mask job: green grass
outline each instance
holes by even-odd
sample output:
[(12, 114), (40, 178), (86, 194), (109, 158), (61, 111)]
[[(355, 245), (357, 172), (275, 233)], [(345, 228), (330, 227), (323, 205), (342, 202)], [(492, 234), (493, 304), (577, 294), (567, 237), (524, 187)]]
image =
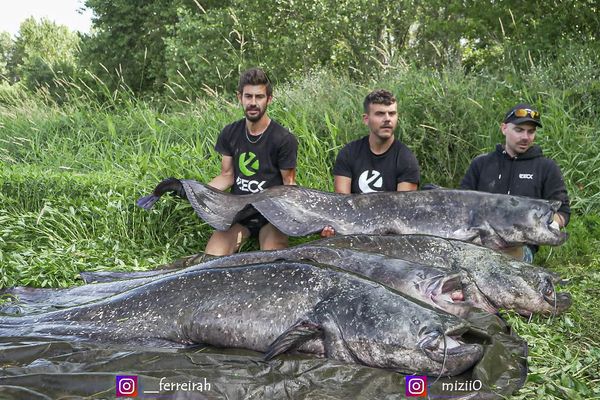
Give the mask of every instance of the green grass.
[(569, 312), (563, 315), (551, 318), (535, 317), (528, 321), (513, 314), (507, 315), (509, 323), (519, 335), (527, 341), (529, 348), (530, 373), (526, 385), (515, 398), (520, 399), (585, 399), (600, 398), (600, 331), (596, 328), (600, 317), (599, 299), (600, 295), (600, 254), (597, 250), (600, 246), (600, 216), (596, 215), (575, 216), (569, 226), (570, 238), (563, 246), (555, 248), (544, 247), (536, 257), (536, 263), (543, 265), (560, 275), (566, 282), (562, 290), (570, 292), (574, 301)]
[[(188, 203), (166, 196), (149, 213), (133, 205), (138, 197), (149, 193), (158, 181), (169, 176), (207, 181), (219, 171), (219, 158), (212, 148), (220, 128), (243, 115), (232, 97), (214, 97), (196, 101), (145, 102), (133, 97), (129, 91), (91, 90), (64, 83), (69, 87), (69, 100), (59, 107), (41, 95), (31, 95), (16, 87), (0, 86), (0, 287), (23, 285), (43, 287), (64, 287), (80, 283), (76, 274), (86, 270), (144, 270), (202, 250), (212, 230), (195, 215)], [(382, 87), (393, 90), (399, 101), (399, 136), (416, 154), (422, 169), (422, 183), (431, 182), (455, 188), (472, 158), (502, 140), (498, 126), (504, 111), (517, 101), (527, 100), (541, 106), (544, 127), (536, 138), (546, 152), (561, 165), (572, 201), (573, 212), (569, 242), (558, 248), (543, 248), (535, 260), (570, 280), (567, 289), (573, 294), (574, 305), (566, 315), (549, 319), (535, 318), (530, 322), (508, 313), (510, 324), (530, 343), (530, 379), (516, 398), (600, 398), (600, 338), (595, 325), (600, 319), (600, 255), (600, 104), (596, 56), (571, 54), (535, 67), (530, 71), (513, 71), (507, 75), (469, 74), (454, 68), (438, 71), (422, 70), (401, 66), (382, 74), (379, 79), (358, 84), (322, 71), (276, 89), (271, 116), (292, 130), (299, 139), (298, 181), (301, 185), (332, 191), (331, 169), (340, 146), (367, 133), (361, 119), (362, 98), (372, 89)], [(243, 249), (255, 249), (257, 244), (251, 242)], [(292, 245), (307, 239), (292, 239)]]
[(513, 314), (508, 315), (508, 322), (515, 331), (527, 341), (529, 349), (529, 372), (527, 384), (514, 399), (583, 399), (600, 398), (600, 333), (597, 329), (597, 324), (600, 319), (600, 307), (598, 307), (598, 297), (600, 293), (600, 263), (597, 261), (589, 265), (569, 264), (555, 270), (570, 281), (564, 289), (573, 295), (573, 304), (569, 312), (561, 316), (548, 318), (535, 317), (528, 321)]

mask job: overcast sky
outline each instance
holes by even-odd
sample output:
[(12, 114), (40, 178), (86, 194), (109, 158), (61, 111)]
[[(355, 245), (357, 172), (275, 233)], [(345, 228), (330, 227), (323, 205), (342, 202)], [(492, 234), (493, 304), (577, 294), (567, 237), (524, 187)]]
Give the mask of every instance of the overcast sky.
[(14, 36), (18, 31), (21, 22), (32, 15), (38, 20), (44, 17), (58, 24), (65, 25), (74, 31), (89, 32), (91, 24), (91, 11), (87, 10), (82, 14), (77, 11), (83, 7), (84, 0), (0, 0), (0, 31), (6, 31), (10, 33)]

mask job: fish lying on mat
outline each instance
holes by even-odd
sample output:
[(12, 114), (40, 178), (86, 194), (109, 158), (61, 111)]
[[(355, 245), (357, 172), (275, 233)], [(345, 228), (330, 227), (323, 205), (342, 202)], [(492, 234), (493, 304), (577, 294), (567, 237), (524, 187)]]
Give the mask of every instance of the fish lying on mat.
[[(306, 260), (332, 265), (345, 270), (358, 273), (435, 307), (459, 316), (466, 316), (473, 306), (495, 314), (500, 308), (515, 311), (525, 316), (536, 314), (558, 314), (568, 309), (571, 303), (570, 294), (556, 292), (555, 287), (558, 278), (546, 269), (517, 261), (498, 252), (477, 245), (425, 235), (348, 235), (314, 241), (300, 246), (274, 251), (244, 252), (199, 263), (179, 271), (165, 270), (128, 273), (111, 272), (110, 276), (118, 281), (99, 283), (65, 289), (51, 289), (17, 288), (8, 289), (3, 293), (18, 299), (0, 306), (0, 312), (13, 313), (20, 310), (25, 313), (72, 306), (118, 294), (156, 279), (158, 275), (184, 273), (191, 270), (205, 268), (230, 267), (281, 260), (296, 261)], [(191, 256), (188, 260), (198, 260), (203, 258)]]
[(133, 289), (101, 301), (57, 311), (22, 317), (0, 317), (0, 336), (29, 337), (50, 337), (62, 339), (165, 346), (198, 344), (249, 349), (265, 353), (266, 360), (293, 349), (343, 361), (405, 372), (416, 372), (434, 375), (457, 375), (473, 366), (484, 355), (481, 344), (463, 342), (462, 335), (470, 329), (468, 323), (460, 318), (422, 306), (385, 286), (336, 268), (317, 264), (280, 262), (237, 267), (201, 269), (165, 276)]
[[(304, 246), (272, 251), (261, 251), (240, 253), (207, 261), (179, 271), (165, 270), (139, 272), (109, 273), (113, 280), (65, 289), (40, 289), (24, 287), (18, 287), (6, 290), (5, 294), (14, 296), (18, 300), (0, 307), (0, 311), (9, 312), (17, 307), (22, 308), (21, 312), (36, 312), (78, 305), (112, 296), (170, 274), (179, 274), (198, 269), (229, 267), (278, 261), (310, 261), (334, 266), (344, 270), (360, 274), (394, 289), (419, 301), (458, 316), (464, 317), (470, 313), (473, 306), (483, 308), (487, 303), (478, 304), (465, 298), (462, 290), (461, 275), (431, 266), (372, 253), (355, 251), (350, 249), (310, 246)], [(101, 279), (107, 278), (102, 274)]]

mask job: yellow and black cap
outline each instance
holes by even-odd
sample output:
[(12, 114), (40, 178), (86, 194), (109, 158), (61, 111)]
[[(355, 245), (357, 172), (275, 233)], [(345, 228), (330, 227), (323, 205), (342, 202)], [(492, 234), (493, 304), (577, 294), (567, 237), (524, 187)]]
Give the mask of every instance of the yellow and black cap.
[(521, 103), (512, 108), (507, 112), (503, 121), (505, 123), (512, 123), (516, 125), (529, 122), (534, 124), (539, 127), (543, 127), (540, 121), (540, 112), (536, 108), (529, 104)]

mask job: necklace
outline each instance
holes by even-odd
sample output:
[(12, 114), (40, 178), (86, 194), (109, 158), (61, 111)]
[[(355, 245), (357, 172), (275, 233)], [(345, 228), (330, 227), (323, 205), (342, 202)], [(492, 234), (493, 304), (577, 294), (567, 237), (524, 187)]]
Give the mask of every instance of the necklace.
[[(261, 132), (261, 133), (256, 135), (252, 135), (249, 133), (249, 129), (247, 125), (246, 128), (245, 132), (247, 140), (252, 144), (255, 144), (259, 142), (263, 136), (264, 133), (266, 129)], [(250, 136), (252, 136), (256, 138), (253, 142), (253, 140), (251, 140)]]

